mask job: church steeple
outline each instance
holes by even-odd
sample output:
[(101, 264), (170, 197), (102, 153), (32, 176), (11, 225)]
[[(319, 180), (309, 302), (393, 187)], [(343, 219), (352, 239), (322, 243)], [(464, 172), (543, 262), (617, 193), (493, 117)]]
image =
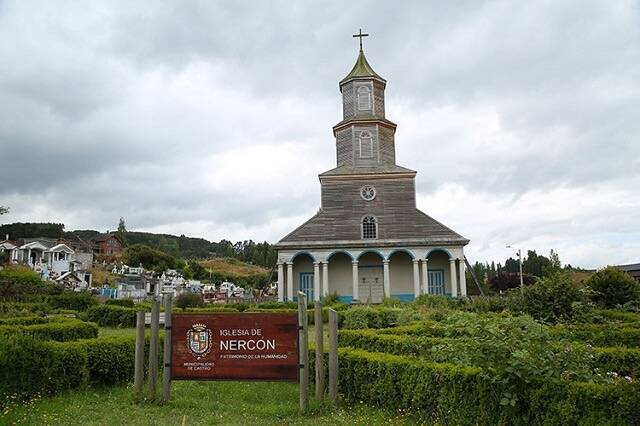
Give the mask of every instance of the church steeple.
[(341, 89), (344, 84), (354, 79), (359, 78), (372, 78), (386, 84), (386, 80), (381, 77), (376, 73), (368, 62), (365, 55), (361, 47), (358, 57), (354, 66), (348, 75), (340, 81), (340, 85)]

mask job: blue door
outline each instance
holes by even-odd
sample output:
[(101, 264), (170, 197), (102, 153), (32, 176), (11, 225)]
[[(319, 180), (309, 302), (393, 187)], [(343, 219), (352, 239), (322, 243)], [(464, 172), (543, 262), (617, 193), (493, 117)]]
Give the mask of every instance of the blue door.
[(428, 270), (428, 280), (429, 284), (428, 287), (429, 294), (441, 295), (445, 295), (444, 278), (444, 270)]
[(314, 301), (314, 286), (313, 273), (306, 272), (302, 272), (300, 275), (300, 291), (306, 294), (307, 301)]

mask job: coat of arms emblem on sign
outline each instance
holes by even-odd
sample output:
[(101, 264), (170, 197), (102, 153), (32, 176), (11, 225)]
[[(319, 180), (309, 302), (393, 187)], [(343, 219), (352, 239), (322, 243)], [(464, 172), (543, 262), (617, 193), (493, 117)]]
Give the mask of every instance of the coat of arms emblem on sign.
[(199, 360), (200, 359), (209, 353), (212, 345), (212, 334), (211, 330), (207, 328), (205, 324), (199, 323), (195, 323), (187, 332), (187, 345), (189, 350), (194, 357)]

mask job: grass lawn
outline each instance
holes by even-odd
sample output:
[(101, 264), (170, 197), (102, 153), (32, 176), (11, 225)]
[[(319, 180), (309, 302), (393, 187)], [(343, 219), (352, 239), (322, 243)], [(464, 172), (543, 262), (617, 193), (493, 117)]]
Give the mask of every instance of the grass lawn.
[(305, 416), (298, 413), (298, 388), (296, 384), (264, 382), (196, 382), (178, 381), (173, 383), (172, 401), (167, 405), (161, 406), (147, 403), (140, 405), (134, 404), (132, 387), (94, 388), (78, 391), (71, 391), (54, 397), (44, 398), (8, 408), (0, 414), (0, 424), (53, 425), (241, 425), (257, 424), (261, 426), (270, 425), (402, 425), (417, 424), (414, 420), (402, 413), (388, 411), (359, 404), (338, 409), (322, 408), (312, 402), (310, 414)]

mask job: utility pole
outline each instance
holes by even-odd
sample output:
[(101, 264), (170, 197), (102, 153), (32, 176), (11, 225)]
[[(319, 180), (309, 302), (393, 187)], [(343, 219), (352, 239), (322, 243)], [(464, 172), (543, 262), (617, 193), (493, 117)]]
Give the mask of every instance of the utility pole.
[[(519, 263), (519, 269), (520, 287), (522, 293), (524, 285), (523, 283), (523, 279), (522, 260), (522, 255), (521, 250), (522, 249), (518, 248), (517, 257), (518, 255)], [(507, 245), (506, 248), (514, 248), (510, 245)]]

